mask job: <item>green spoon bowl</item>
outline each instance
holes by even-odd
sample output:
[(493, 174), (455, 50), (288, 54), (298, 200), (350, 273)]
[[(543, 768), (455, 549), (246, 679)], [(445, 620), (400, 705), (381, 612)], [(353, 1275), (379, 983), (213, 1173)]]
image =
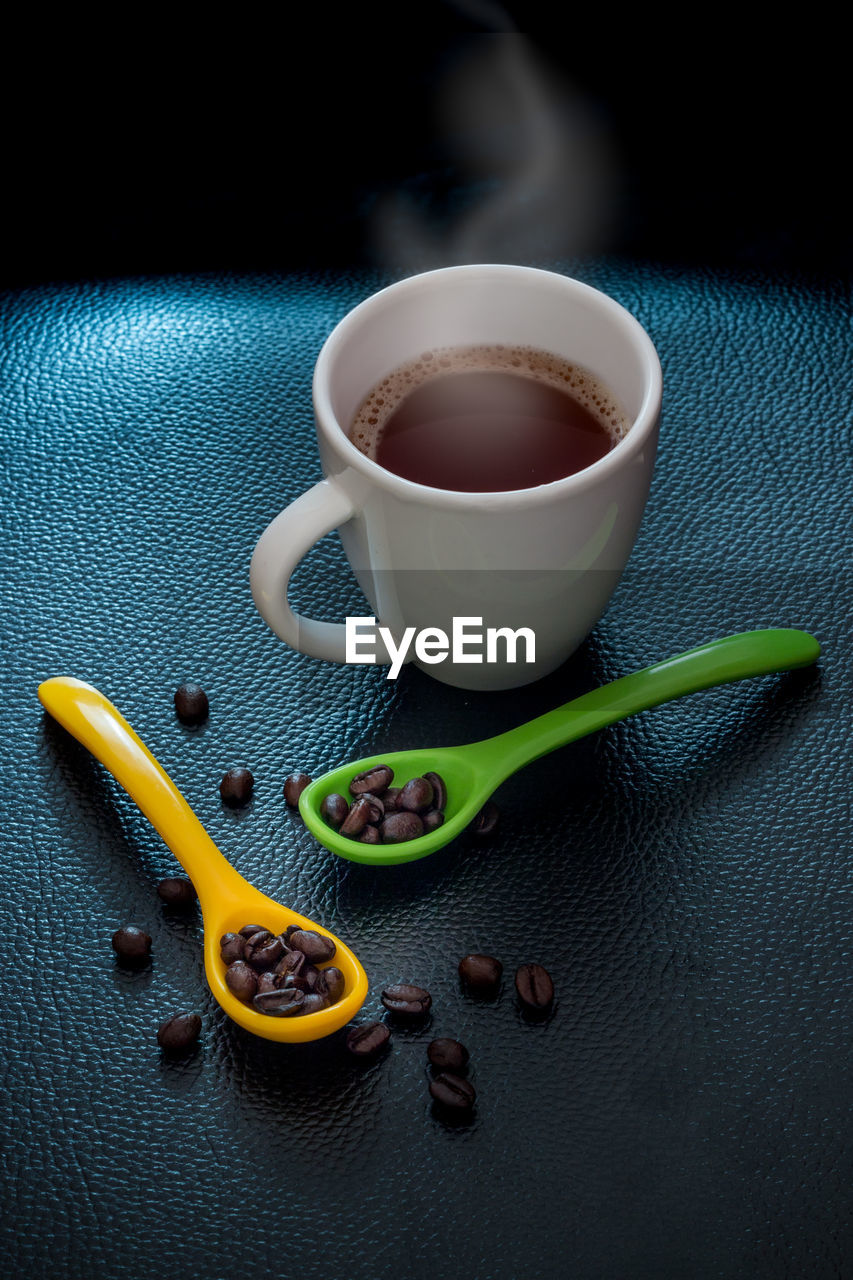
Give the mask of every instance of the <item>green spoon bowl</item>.
[[(307, 827), (323, 846), (347, 860), (376, 865), (393, 865), (422, 858), (439, 850), (462, 833), (501, 783), (527, 764), (563, 746), (642, 711), (707, 688), (811, 665), (820, 655), (820, 645), (810, 634), (794, 629), (766, 629), (741, 633), (713, 641), (608, 683), (501, 735), (466, 745), (376, 754), (341, 766), (314, 780), (301, 794), (298, 808)], [(341, 835), (322, 818), (320, 809), (325, 796), (336, 792), (348, 798), (350, 779), (380, 762), (392, 767), (395, 786), (428, 772), (438, 773), (445, 782), (448, 797), (443, 826), (408, 842), (370, 845)]]

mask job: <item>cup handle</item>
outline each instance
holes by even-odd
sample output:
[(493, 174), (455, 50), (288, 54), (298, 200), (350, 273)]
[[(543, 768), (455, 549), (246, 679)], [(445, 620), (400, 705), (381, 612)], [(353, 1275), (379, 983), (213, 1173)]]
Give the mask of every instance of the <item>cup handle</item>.
[(250, 584), (255, 604), (264, 620), (277, 635), (293, 648), (309, 656), (340, 663), (346, 662), (345, 625), (338, 623), (328, 623), (302, 617), (291, 609), (287, 600), (289, 581), (297, 565), (308, 551), (319, 539), (351, 518), (356, 510), (352, 500), (336, 482), (325, 478), (300, 496), (269, 524), (257, 542), (250, 565)]

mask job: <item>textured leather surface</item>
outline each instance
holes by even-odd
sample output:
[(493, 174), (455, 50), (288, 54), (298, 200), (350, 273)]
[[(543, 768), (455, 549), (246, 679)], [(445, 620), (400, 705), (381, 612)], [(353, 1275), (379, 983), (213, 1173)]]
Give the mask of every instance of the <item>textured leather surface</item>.
[[(8, 1275), (110, 1278), (263, 1276), (528, 1278), (841, 1277), (853, 1267), (849, 1219), (853, 916), (850, 811), (851, 602), (849, 297), (841, 284), (602, 261), (560, 266), (611, 292), (641, 319), (658, 345), (666, 377), (662, 440), (649, 508), (632, 563), (607, 613), (579, 654), (548, 680), (512, 694), (464, 695), (408, 667), (395, 685), (379, 669), (332, 667), (288, 651), (255, 614), (248, 586), (248, 557), (265, 523), (319, 475), (309, 407), (311, 367), (328, 328), (382, 280), (377, 275), (212, 275), (34, 287), (2, 298), (4, 781), (2, 790), (4, 1259)], [(93, 682), (115, 701), (179, 785), (223, 851), (248, 878), (348, 939), (372, 981), (364, 1016), (380, 1016), (379, 989), (400, 979), (427, 985), (435, 1001), (428, 1025), (394, 1032), (388, 1056), (365, 1069), (347, 1059), (341, 1034), (313, 1046), (273, 1046), (239, 1031), (219, 1012), (204, 986), (198, 921), (168, 914), (154, 888), (177, 864), (130, 801), (88, 754), (41, 713), (37, 682), (65, 672)], [(488, 850), (463, 841), (423, 862), (385, 870), (343, 863), (319, 848), (283, 803), (283, 777), (384, 748), (472, 739), (506, 728), (600, 682), (723, 633), (776, 624), (811, 629), (825, 648), (817, 670), (714, 690), (634, 719), (540, 761), (502, 787), (503, 829)], [(466, 1042), (479, 1101), (472, 1124), (452, 1129), (430, 1112), (424, 1046), (436, 1034)], [(361, 605), (333, 535), (302, 566), (294, 595), (301, 608), (334, 619)], [(529, 959), (546, 964), (557, 984), (556, 1008), (542, 1026), (524, 1022), (515, 1005), (511, 973)], [(472, 949), (496, 954), (506, 967), (500, 998), (478, 1004), (459, 991), (455, 964)], [(201, 1047), (187, 1061), (165, 1062), (154, 1039), (160, 1021), (182, 1009), (203, 1015)], [(108, 939), (128, 921), (153, 934), (153, 964), (138, 974), (116, 968)], [(212, 699), (209, 723), (190, 731), (175, 721), (171, 692), (186, 677), (201, 681)], [(224, 811), (217, 782), (229, 765), (249, 765), (257, 780), (249, 810)]]

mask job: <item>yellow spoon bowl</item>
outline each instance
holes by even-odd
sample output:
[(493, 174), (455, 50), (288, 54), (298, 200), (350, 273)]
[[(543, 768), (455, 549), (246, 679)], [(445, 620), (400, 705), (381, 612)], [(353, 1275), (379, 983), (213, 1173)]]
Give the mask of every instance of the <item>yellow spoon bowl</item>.
[[(317, 1040), (338, 1030), (352, 1019), (364, 1003), (368, 987), (364, 969), (352, 951), (326, 929), (268, 897), (251, 885), (228, 863), (173, 782), (111, 702), (93, 686), (68, 676), (49, 679), (38, 687), (38, 697), (50, 715), (90, 751), (108, 769), (150, 821), (191, 878), (198, 895), (204, 923), (204, 963), (208, 983), (217, 1002), (234, 1022), (264, 1039), (293, 1043)], [(227, 932), (237, 932), (246, 924), (261, 924), (275, 935), (291, 925), (320, 932), (334, 941), (337, 950), (331, 962), (341, 970), (345, 981), (344, 996), (332, 1006), (310, 1014), (276, 1017), (260, 1013), (234, 996), (225, 982), (225, 966), (220, 956), (220, 937)]]

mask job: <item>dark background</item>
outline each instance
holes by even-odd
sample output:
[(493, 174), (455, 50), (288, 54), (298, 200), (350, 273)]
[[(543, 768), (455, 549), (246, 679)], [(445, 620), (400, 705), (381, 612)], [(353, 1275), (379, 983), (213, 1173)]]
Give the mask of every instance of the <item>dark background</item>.
[[(842, 1280), (851, 1273), (851, 671), (850, 257), (845, 200), (847, 45), (826, 23), (745, 28), (715, 12), (668, 18), (581, 13), (503, 43), (510, 16), (535, 28), (539, 10), (438, 4), (318, 11), (274, 25), (256, 11), (202, 14), (188, 31), (148, 10), (99, 21), (38, 15), (5, 45), (0, 322), (0, 633), (4, 666), (0, 803), (2, 1030), (0, 1255), (9, 1274), (40, 1280), (231, 1280), (237, 1276), (356, 1280)], [(544, 263), (608, 292), (645, 325), (662, 357), (665, 398), (653, 489), (631, 564), (605, 615), (576, 655), (544, 682), (502, 695), (463, 695), (408, 667), (395, 684), (380, 669), (323, 664), (284, 647), (260, 620), (248, 590), (249, 555), (264, 525), (319, 477), (310, 401), (311, 369), (328, 330), (358, 301), (407, 270), (470, 257)], [(277, 1046), (240, 1032), (213, 1003), (202, 976), (200, 918), (165, 911), (154, 889), (175, 859), (104, 770), (41, 712), (38, 681), (63, 672), (92, 681), (114, 700), (175, 779), (224, 853), (249, 880), (347, 939), (372, 983), (362, 1018), (384, 1017), (378, 993), (387, 981), (422, 981), (434, 994), (430, 1021), (394, 1031), (388, 1055), (363, 1069), (346, 1056), (342, 1033), (310, 1046)], [(486, 737), (631, 670), (733, 630), (783, 625), (808, 628), (823, 645), (817, 668), (715, 690), (635, 718), (535, 763), (501, 788), (502, 828), (487, 851), (463, 839), (433, 857), (383, 873), (333, 858), (285, 807), (282, 778), (390, 748)], [(455, 1128), (430, 1109), (425, 1045), (445, 1033), (467, 1042), (478, 1103), (471, 1123)], [(292, 585), (296, 607), (330, 620), (364, 608), (333, 535), (306, 557)], [(536, 959), (554, 974), (557, 1002), (543, 1025), (524, 1020), (512, 992), (514, 966)], [(499, 997), (481, 1004), (460, 991), (455, 964), (470, 949), (497, 954), (506, 968)], [(155, 1044), (159, 1022), (185, 1008), (203, 1017), (198, 1050), (173, 1062)], [(129, 921), (153, 934), (152, 965), (135, 974), (116, 966), (108, 938)], [(175, 721), (171, 692), (188, 677), (209, 688), (211, 720), (196, 732)], [(246, 812), (224, 810), (216, 788), (225, 768), (251, 766), (256, 797)]]
[[(836, 272), (851, 266), (843, 171), (847, 120), (845, 43), (826, 22), (753, 25), (711, 13), (686, 24), (642, 14), (565, 13), (537, 5), (432, 2), (397, 8), (380, 5), (289, 10), (277, 21), (254, 14), (185, 28), (142, 21), (123, 29), (65, 21), (8, 43), (5, 72), (4, 216), (0, 282), (180, 271), (290, 269), (365, 261), (401, 271), (424, 262), (426, 240), (436, 261), (477, 256), (528, 261), (606, 252), (672, 262)], [(463, 244), (459, 230), (468, 215), (503, 196), (518, 207), (514, 234), (485, 233)], [(544, 179), (529, 168), (547, 135)], [(548, 232), (532, 232), (546, 208)]]

